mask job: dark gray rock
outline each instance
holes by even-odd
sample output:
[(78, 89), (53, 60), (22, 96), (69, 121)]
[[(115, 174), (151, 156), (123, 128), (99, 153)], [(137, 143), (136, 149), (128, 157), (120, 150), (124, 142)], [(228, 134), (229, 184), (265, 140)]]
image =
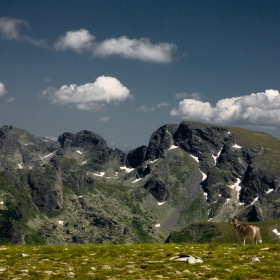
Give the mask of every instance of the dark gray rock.
[(147, 152), (147, 146), (143, 145), (143, 146), (137, 148), (129, 152), (126, 159), (127, 166), (130, 167), (135, 168), (143, 163), (145, 159)]
[(156, 178), (151, 178), (153, 179), (148, 180), (144, 186), (144, 188), (148, 190), (154, 197), (154, 198), (160, 202), (164, 202), (165, 201), (170, 197), (170, 193), (167, 186), (166, 187), (165, 183), (160, 180)]
[(176, 131), (179, 125), (169, 124), (161, 127), (156, 131), (151, 136), (147, 150), (146, 156), (145, 160), (154, 160), (163, 157), (164, 151), (169, 148), (173, 145), (173, 136)]

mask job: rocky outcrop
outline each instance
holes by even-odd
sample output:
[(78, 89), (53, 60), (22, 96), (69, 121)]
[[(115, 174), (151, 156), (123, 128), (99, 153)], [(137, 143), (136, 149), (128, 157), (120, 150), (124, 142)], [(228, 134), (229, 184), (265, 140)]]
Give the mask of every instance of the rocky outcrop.
[(150, 178), (152, 179), (148, 180), (144, 186), (144, 188), (148, 190), (154, 197), (157, 201), (162, 202), (166, 201), (170, 196), (170, 193), (166, 184), (157, 178)]
[(151, 136), (147, 150), (146, 156), (145, 160), (154, 160), (163, 157), (164, 151), (169, 148), (173, 145), (173, 136), (176, 131), (179, 125), (175, 125), (169, 124), (161, 127), (156, 131)]
[(54, 168), (48, 167), (44, 170), (37, 168), (30, 171), (28, 178), (28, 182), (33, 202), (40, 210), (44, 212), (57, 210), (62, 209), (63, 205), (63, 191), (61, 183), (59, 181), (57, 172)]
[[(268, 135), (238, 128), (221, 127), (214, 125), (183, 121), (180, 125), (170, 124), (161, 127), (153, 133), (147, 146), (142, 146), (126, 153), (118, 149), (112, 150), (100, 135), (86, 130), (76, 133), (64, 133), (55, 141), (43, 138), (36, 138), (24, 130), (10, 126), (0, 127), (0, 238), (16, 243), (27, 242), (45, 242), (49, 244), (74, 243), (84, 243), (163, 242), (171, 231), (184, 229), (193, 241), (202, 229), (195, 227), (186, 228), (193, 223), (210, 220), (214, 222), (227, 221), (229, 217), (236, 215), (244, 220), (257, 221), (280, 217), (279, 197), (280, 193), (280, 173), (279, 169), (280, 141)], [(207, 236), (200, 236), (198, 240), (206, 240)]]
[(147, 152), (147, 146), (143, 145), (143, 146), (137, 148), (133, 150), (128, 153), (126, 158), (127, 166), (134, 168), (135, 168), (143, 163), (145, 159)]

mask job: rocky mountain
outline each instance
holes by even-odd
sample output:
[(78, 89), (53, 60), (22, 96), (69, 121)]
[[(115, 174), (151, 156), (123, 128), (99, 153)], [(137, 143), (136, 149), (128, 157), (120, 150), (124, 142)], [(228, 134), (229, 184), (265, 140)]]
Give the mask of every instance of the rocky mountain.
[(194, 223), (210, 221), (215, 222), (226, 221), (235, 214), (241, 219), (249, 221), (259, 221), (280, 218), (280, 195), (279, 185), (280, 175), (279, 165), (280, 145), (279, 140), (267, 134), (234, 127), (225, 127), (188, 121), (184, 121), (178, 125), (172, 124), (164, 125), (153, 133), (147, 146), (142, 146), (126, 153), (109, 148), (105, 140), (95, 132), (83, 131), (75, 134), (67, 132), (60, 135), (56, 142), (46, 138), (37, 138), (23, 130), (12, 126), (4, 126), (0, 128), (0, 242), (5, 243), (52, 244), (77, 243), (119, 243), (164, 242), (172, 232), (179, 232)]

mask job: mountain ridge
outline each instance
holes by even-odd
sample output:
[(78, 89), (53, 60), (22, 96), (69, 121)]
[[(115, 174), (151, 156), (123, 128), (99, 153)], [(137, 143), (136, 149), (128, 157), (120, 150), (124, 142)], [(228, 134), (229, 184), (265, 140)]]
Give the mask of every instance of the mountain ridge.
[(31, 135), (27, 131), (11, 126), (0, 127), (0, 233), (1, 242), (62, 244), (63, 243), (115, 243), (164, 242), (172, 231), (178, 231), (195, 222), (224, 221), (236, 214), (242, 219), (250, 221), (258, 221), (280, 218), (279, 195), (280, 174), (278, 160), (280, 153), (280, 143), (278, 139), (267, 134), (235, 127), (220, 126), (189, 121), (184, 121), (179, 124), (167, 124), (162, 126), (152, 134), (148, 146), (143, 145), (126, 153), (118, 149), (109, 148), (104, 138), (96, 133), (85, 130), (77, 133), (66, 132), (60, 135), (57, 141), (53, 141)]

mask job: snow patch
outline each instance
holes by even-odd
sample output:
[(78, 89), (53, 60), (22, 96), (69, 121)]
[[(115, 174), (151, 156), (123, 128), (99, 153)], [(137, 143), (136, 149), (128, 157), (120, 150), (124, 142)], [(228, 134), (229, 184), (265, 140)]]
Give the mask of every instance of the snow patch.
[(59, 220), (58, 223), (60, 225), (64, 225), (64, 221)]
[(24, 168), (22, 166), (22, 164), (18, 164), (18, 168), (20, 169)]
[(149, 162), (153, 163), (157, 161), (159, 160), (157, 159), (153, 160), (155, 161), (151, 161)]
[(271, 193), (273, 190), (274, 189), (270, 189), (265, 193), (267, 194)]
[(235, 148), (242, 148), (242, 147), (236, 144), (231, 147)]
[(205, 192), (203, 193), (207, 201), (208, 196), (209, 195)]
[(164, 204), (165, 202), (166, 201), (162, 202), (158, 202), (158, 204), (159, 206)]
[(77, 153), (82, 154), (82, 152), (78, 150), (76, 150)]
[(253, 205), (259, 198), (260, 197), (256, 197), (250, 205)]
[(275, 233), (280, 239), (280, 231), (279, 233), (277, 229), (273, 229), (272, 232)]
[(84, 161), (83, 163), (82, 161), (82, 165), (86, 164), (87, 162), (88, 161)]
[(241, 189), (241, 180), (242, 179), (238, 178), (236, 183), (228, 187), (232, 188), (230, 189), (235, 189), (237, 192), (237, 199), (239, 199), (239, 197)]
[(4, 202), (5, 201), (0, 201), (0, 205), (1, 203), (3, 206)]
[(125, 166), (121, 167), (119, 168), (121, 169), (123, 169), (127, 172), (125, 173), (129, 173), (135, 169), (133, 168), (128, 168)]
[(199, 161), (198, 157), (196, 157), (190, 154), (190, 156), (196, 160), (198, 163)]
[[(44, 159), (47, 158), (51, 157), (52, 156), (57, 152), (55, 151), (43, 157)], [(42, 159), (42, 158), (41, 157), (41, 159)]]
[(170, 150), (178, 148), (178, 146), (173, 145), (167, 150)]
[(227, 198), (225, 204), (227, 204), (230, 199), (231, 198)]
[(217, 160), (221, 153), (222, 149), (223, 148), (221, 148), (217, 155), (218, 156), (216, 156), (212, 154), (213, 160), (214, 158), (215, 166), (217, 164)]
[[(203, 182), (207, 177), (208, 176), (199, 169), (200, 173), (201, 172), (203, 178), (202, 179)], [(195, 156), (190, 154), (191, 157), (194, 158), (199, 164), (199, 158)]]
[(155, 227), (160, 227), (160, 224), (156, 224)]
[(140, 179), (136, 179), (131, 183), (135, 183), (141, 180), (143, 178), (138, 178)]
[(100, 176), (100, 177), (104, 176), (105, 172), (99, 172), (97, 173), (93, 173), (93, 175)]
[(202, 179), (203, 182), (207, 177), (208, 176), (199, 169), (202, 174), (203, 178)]
[(118, 176), (118, 173), (120, 172), (115, 172), (115, 176)]

